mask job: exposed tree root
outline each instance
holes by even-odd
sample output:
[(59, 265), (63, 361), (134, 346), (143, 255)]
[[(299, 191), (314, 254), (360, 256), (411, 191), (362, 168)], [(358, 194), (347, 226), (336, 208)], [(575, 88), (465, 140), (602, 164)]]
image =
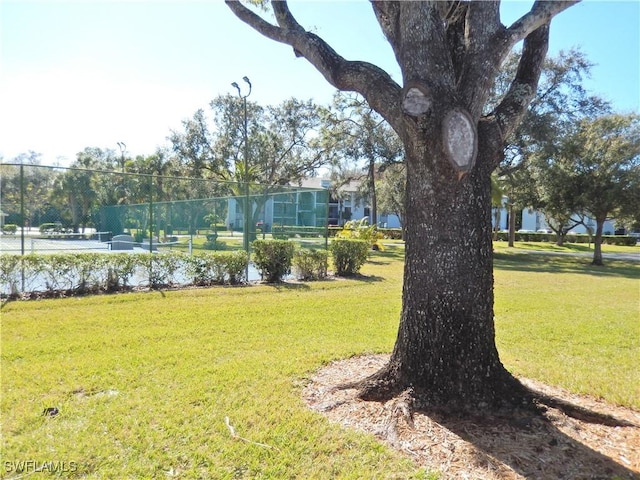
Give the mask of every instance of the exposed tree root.
[(623, 420), (610, 415), (597, 412), (579, 406), (566, 401), (559, 398), (547, 395), (537, 392), (531, 391), (535, 400), (542, 404), (559, 410), (566, 415), (572, 418), (585, 422), (612, 427), (633, 427), (640, 428), (640, 425)]
[[(451, 398), (439, 398), (427, 389), (417, 389), (401, 380), (398, 371), (388, 364), (375, 373), (363, 379), (338, 385), (336, 389), (358, 389), (357, 397), (365, 401), (385, 402), (393, 399), (396, 410), (390, 418), (403, 418), (405, 424), (409, 425), (414, 409), (429, 410), (435, 409), (452, 413), (461, 411), (475, 413), (481, 410), (520, 412), (512, 418), (517, 423), (527, 423), (532, 415), (538, 416), (548, 407), (555, 408), (572, 418), (591, 423), (614, 427), (638, 427), (638, 425), (604, 414), (592, 411), (570, 403), (559, 398), (551, 396), (529, 389), (508, 373), (497, 383), (492, 398), (484, 399), (475, 398), (466, 400), (464, 403), (456, 402)], [(391, 425), (395, 428), (397, 423), (394, 419)]]
[[(502, 408), (489, 408), (463, 412), (448, 409), (448, 405), (428, 403), (424, 399), (432, 398), (428, 393), (409, 388), (400, 391), (388, 401), (362, 402), (354, 388), (376, 378), (387, 369), (388, 356), (372, 355), (336, 362), (319, 371), (304, 391), (304, 396), (311, 408), (348, 427), (369, 432), (429, 470), (440, 471), (443, 479), (510, 480), (561, 478), (640, 478), (640, 412), (608, 404), (599, 400), (572, 394), (527, 378), (519, 379), (515, 388), (508, 380), (495, 384), (506, 389), (507, 396), (513, 387), (519, 391), (509, 396), (517, 398), (524, 388), (538, 412), (506, 405)], [(351, 381), (359, 375), (371, 375), (363, 381)]]

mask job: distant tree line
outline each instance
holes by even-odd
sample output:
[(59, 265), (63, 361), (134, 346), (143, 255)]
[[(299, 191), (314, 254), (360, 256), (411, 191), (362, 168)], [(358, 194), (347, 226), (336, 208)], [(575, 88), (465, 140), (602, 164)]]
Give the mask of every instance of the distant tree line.
[[(293, 98), (271, 107), (247, 101), (247, 147), (241, 99), (231, 95), (218, 96), (210, 102), (208, 110), (200, 109), (168, 135), (170, 145), (147, 156), (128, 157), (122, 143), (120, 151), (89, 147), (78, 153), (69, 170), (25, 168), (23, 181), (29, 186), (24, 208), (24, 221), (33, 226), (60, 221), (77, 233), (97, 224), (99, 207), (145, 203), (152, 188), (154, 201), (236, 196), (242, 205), (244, 189), (248, 184), (256, 206), (254, 222), (269, 194), (286, 185), (299, 184), (303, 178), (330, 171), (334, 196), (339, 197), (340, 187), (356, 179), (360, 185), (359, 198), (371, 208), (372, 225), (377, 223), (379, 213), (397, 215), (402, 225), (405, 214), (405, 151), (396, 133), (360, 96), (338, 92), (328, 107)], [(613, 218), (628, 230), (640, 228), (640, 116), (613, 112), (607, 102), (586, 92), (581, 83), (592, 66), (579, 50), (569, 50), (545, 61), (537, 94), (519, 128), (508, 137), (504, 159), (494, 174), (493, 205), (510, 211), (510, 242), (514, 239), (516, 211), (530, 206), (544, 213), (550, 227), (561, 245), (566, 234), (587, 216), (596, 220), (595, 235), (598, 250), (605, 220)], [(6, 164), (41, 165), (41, 155), (30, 151), (4, 162), (0, 178), (6, 223), (21, 224), (18, 171)], [(500, 102), (517, 65), (516, 54), (509, 58), (497, 82), (489, 106)], [(150, 174), (158, 178), (152, 187), (147, 179)], [(599, 249), (593, 261), (603, 261)], [(119, 173), (104, 176), (101, 171)], [(212, 212), (197, 212), (201, 217)], [(195, 183), (187, 178), (204, 180)]]

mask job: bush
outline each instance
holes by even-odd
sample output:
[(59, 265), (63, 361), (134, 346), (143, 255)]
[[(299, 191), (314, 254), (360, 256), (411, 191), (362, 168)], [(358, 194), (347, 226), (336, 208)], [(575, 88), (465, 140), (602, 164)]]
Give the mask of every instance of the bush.
[(26, 255), (0, 254), (0, 292), (2, 297), (19, 298), (21, 289), (27, 297), (40, 291), (47, 296), (71, 295), (103, 291), (112, 292), (130, 288), (129, 283), (135, 275), (150, 288), (157, 288), (178, 283), (187, 276), (191, 275), (195, 283), (204, 284), (216, 282), (234, 284), (241, 283), (249, 261), (245, 251), (227, 252), (202, 252), (191, 257), (183, 253), (174, 251), (153, 254), (147, 253), (139, 254), (117, 253), (105, 254), (99, 253), (32, 254)]
[(327, 229), (324, 227), (316, 227), (292, 226), (274, 225), (271, 230), (272, 236), (275, 239), (285, 240), (290, 238), (294, 238), (298, 237), (303, 238), (314, 238), (323, 237), (324, 239)]
[(637, 238), (633, 236), (627, 235), (612, 235), (610, 236), (603, 236), (602, 240), (603, 244), (615, 245), (626, 246), (636, 246), (637, 242)]
[(149, 281), (149, 287), (153, 289), (172, 285), (175, 283), (176, 273), (182, 265), (186, 263), (187, 256), (183, 253), (179, 252), (165, 252), (161, 253), (139, 254), (140, 258), (146, 257), (146, 261), (142, 260), (142, 265), (146, 267), (146, 271)]
[(59, 222), (53, 222), (51, 223), (44, 223), (39, 226), (39, 230), (41, 234), (48, 234), (61, 233), (63, 232), (63, 228), (61, 223)]
[(6, 224), (2, 226), (2, 232), (5, 234), (15, 234), (17, 231), (17, 225), (15, 224)]
[[(515, 232), (515, 241), (534, 242), (557, 242), (557, 234), (553, 233), (543, 233), (537, 232), (533, 233)], [(602, 240), (603, 244), (630, 246), (636, 246), (636, 238), (632, 236), (622, 235), (603, 235)], [(564, 242), (571, 243), (585, 244), (594, 242), (595, 236), (586, 234), (577, 234), (569, 233), (565, 235)], [(500, 231), (496, 236), (497, 241), (508, 241), (508, 232)]]
[(212, 250), (217, 251), (224, 250), (227, 248), (227, 244), (223, 242), (213, 239), (211, 240), (207, 240), (202, 244), (202, 248), (205, 250)]
[(297, 279), (305, 281), (322, 279), (327, 276), (328, 264), (328, 252), (321, 250), (319, 251), (312, 249), (310, 250), (299, 250), (295, 252), (292, 260), (293, 270)]
[(349, 276), (357, 274), (366, 261), (368, 252), (370, 248), (370, 242), (366, 240), (354, 239), (342, 239), (336, 238), (331, 242), (330, 247), (334, 267), (336, 276)]
[(402, 240), (402, 229), (398, 228), (378, 228), (378, 232), (383, 235), (383, 238), (387, 239)]
[(357, 221), (354, 220), (346, 222), (342, 230), (336, 234), (336, 238), (349, 239), (360, 239), (368, 242), (373, 250), (384, 250), (383, 244), (379, 241), (384, 237), (377, 229), (376, 225), (369, 225), (367, 217)]
[(243, 279), (247, 280), (245, 276), (249, 260), (247, 253), (244, 251), (234, 251), (224, 255), (225, 262), (224, 267), (228, 276), (228, 282), (233, 285), (240, 283)]
[(254, 251), (254, 262), (260, 272), (263, 279), (268, 283), (281, 282), (287, 274), (291, 273), (292, 260), (295, 249), (295, 245), (285, 240), (256, 240), (252, 243)]
[(245, 252), (241, 251), (235, 252), (199, 252), (186, 259), (187, 263), (186, 270), (188, 275), (192, 276), (194, 285), (220, 285), (225, 283), (236, 284), (240, 282), (246, 270), (247, 262), (247, 257)]

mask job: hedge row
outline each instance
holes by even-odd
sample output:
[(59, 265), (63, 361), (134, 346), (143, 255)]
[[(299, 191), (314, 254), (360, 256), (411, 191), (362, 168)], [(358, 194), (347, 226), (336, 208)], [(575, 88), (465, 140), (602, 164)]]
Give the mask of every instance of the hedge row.
[[(278, 225), (272, 227), (272, 235), (274, 239), (284, 240), (292, 238), (316, 238), (320, 237), (324, 238), (326, 234), (330, 238), (335, 237), (339, 232), (343, 231), (343, 227), (333, 226), (329, 226), (328, 228), (322, 227), (287, 226), (276, 226)], [(381, 233), (385, 239), (402, 239), (402, 230), (398, 228), (377, 228), (377, 232)]]
[(282, 226), (274, 225), (271, 231), (273, 239), (284, 240), (291, 238), (316, 238), (320, 237), (324, 238), (327, 231), (326, 227), (316, 227), (294, 226)]
[[(254, 262), (261, 274), (263, 280), (270, 283), (280, 282), (293, 271), (297, 279), (306, 281), (322, 279), (327, 276), (328, 268), (328, 252), (320, 250), (307, 250), (297, 249), (294, 243), (284, 240), (257, 240), (252, 243), (254, 254)], [(367, 258), (370, 247), (369, 241), (346, 239), (334, 239), (331, 243), (330, 248), (336, 276), (348, 276), (357, 274)]]
[[(35, 296), (63, 296), (129, 290), (136, 286), (154, 289), (179, 285), (196, 285), (203, 286), (229, 284), (237, 284), (246, 279), (248, 257), (244, 251), (224, 252), (201, 251), (191, 255), (174, 251), (153, 254), (149, 253), (134, 254), (126, 253), (29, 254), (24, 256), (9, 254), (0, 254), (0, 295), (3, 299)], [(254, 262), (266, 282), (280, 282), (293, 271), (296, 278), (306, 281), (326, 278), (328, 270), (328, 252), (322, 251), (297, 249), (295, 243), (281, 240), (255, 240), (253, 244)], [(357, 274), (367, 258), (371, 246), (368, 241), (349, 239), (334, 239), (331, 244), (331, 253), (336, 276), (348, 276)]]
[[(531, 233), (515, 232), (515, 241), (534, 242), (551, 242), (555, 243), (557, 240), (557, 235), (554, 233)], [(603, 235), (602, 240), (603, 244), (630, 246), (635, 246), (637, 241), (636, 237), (625, 235)], [(594, 242), (594, 237), (587, 234), (566, 234), (564, 241), (568, 243), (577, 243), (581, 244)], [(497, 240), (502, 241), (508, 241), (508, 232), (498, 232), (497, 236)]]
[(0, 255), (0, 296), (8, 298), (18, 298), (24, 284), (22, 295), (28, 296), (39, 293), (48, 296), (75, 295), (80, 294), (129, 290), (135, 286), (157, 288), (175, 285), (207, 285), (240, 283), (244, 278), (247, 265), (247, 256), (245, 252), (199, 252), (191, 256), (184, 253), (174, 251), (157, 254), (144, 253), (140, 254), (118, 253), (107, 254), (99, 253), (60, 254)]

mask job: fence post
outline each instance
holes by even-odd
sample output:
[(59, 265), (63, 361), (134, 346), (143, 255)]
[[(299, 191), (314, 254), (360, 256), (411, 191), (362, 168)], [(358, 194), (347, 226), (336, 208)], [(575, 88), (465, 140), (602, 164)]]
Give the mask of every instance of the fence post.
[(328, 188), (325, 191), (325, 226), (326, 224), (325, 230), (325, 250), (328, 250), (329, 224), (328, 222), (329, 220), (329, 197), (330, 197)]
[[(21, 229), (21, 256), (25, 256), (25, 220), (24, 197), (25, 188), (24, 183), (24, 166), (21, 162), (20, 167), (20, 207)], [(22, 259), (21, 264), (21, 291), (24, 292), (25, 288), (25, 280), (24, 263), (24, 259)]]
[(153, 288), (153, 275), (152, 271), (153, 267), (153, 257), (152, 253), (153, 245), (153, 196), (152, 192), (153, 186), (153, 175), (150, 175), (149, 178), (149, 254), (149, 284), (150, 288)]

